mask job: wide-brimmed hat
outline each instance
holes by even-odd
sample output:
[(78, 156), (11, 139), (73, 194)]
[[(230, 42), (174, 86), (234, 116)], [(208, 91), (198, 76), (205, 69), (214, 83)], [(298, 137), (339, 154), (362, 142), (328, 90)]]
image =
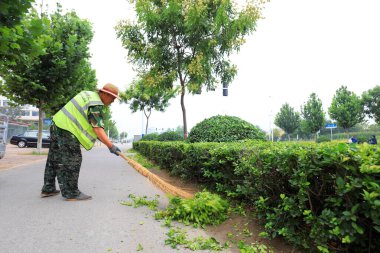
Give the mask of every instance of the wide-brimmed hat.
[(120, 97), (118, 95), (119, 91), (118, 87), (110, 83), (108, 83), (104, 85), (103, 88), (102, 88), (98, 90), (109, 94), (120, 100)]

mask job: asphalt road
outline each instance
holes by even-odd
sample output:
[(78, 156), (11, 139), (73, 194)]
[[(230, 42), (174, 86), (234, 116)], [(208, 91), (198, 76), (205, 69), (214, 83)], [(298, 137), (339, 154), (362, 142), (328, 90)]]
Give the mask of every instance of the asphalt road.
[[(139, 252), (161, 253), (180, 252), (195, 252), (183, 248), (173, 249), (165, 244), (166, 234), (169, 229), (153, 218), (154, 212), (145, 207), (136, 208), (120, 205), (119, 201), (130, 200), (127, 195), (132, 194), (141, 197), (145, 195), (152, 200), (156, 194), (160, 195), (159, 202), (159, 207), (164, 209), (168, 202), (167, 196), (147, 179), (134, 170), (125, 160), (110, 153), (107, 148), (97, 147), (90, 151), (82, 150), (83, 160), (79, 183), (79, 189), (86, 194), (92, 195), (93, 199), (88, 201), (69, 202), (64, 200), (60, 195), (43, 199), (39, 196), (43, 181), (44, 161), (11, 169), (0, 171), (0, 253), (45, 253), (50, 252), (61, 253), (136, 252), (140, 243), (143, 249)], [(186, 227), (190, 236), (201, 235), (207, 237), (203, 230)]]

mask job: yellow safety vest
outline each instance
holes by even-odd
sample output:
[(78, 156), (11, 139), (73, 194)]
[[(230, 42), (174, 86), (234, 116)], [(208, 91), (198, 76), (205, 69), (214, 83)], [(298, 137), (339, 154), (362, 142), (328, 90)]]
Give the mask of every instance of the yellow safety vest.
[(56, 125), (60, 128), (68, 131), (72, 133), (78, 139), (81, 144), (86, 150), (90, 150), (93, 146), (97, 138), (92, 126), (88, 121), (87, 113), (90, 106), (100, 105), (104, 105), (99, 96), (97, 92), (87, 91), (82, 91), (73, 98), (59, 111), (53, 116), (53, 120)]

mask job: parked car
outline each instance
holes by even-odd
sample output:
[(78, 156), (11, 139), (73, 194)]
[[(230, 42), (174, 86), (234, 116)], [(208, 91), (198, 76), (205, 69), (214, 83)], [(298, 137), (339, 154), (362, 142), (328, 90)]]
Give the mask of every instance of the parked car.
[[(16, 145), (20, 148), (31, 147), (37, 147), (37, 139), (38, 131), (36, 130), (28, 130), (23, 134), (12, 136), (10, 140), (10, 144)], [(50, 132), (44, 130), (42, 133), (42, 147), (47, 148), (49, 148), (51, 140), (50, 139)]]

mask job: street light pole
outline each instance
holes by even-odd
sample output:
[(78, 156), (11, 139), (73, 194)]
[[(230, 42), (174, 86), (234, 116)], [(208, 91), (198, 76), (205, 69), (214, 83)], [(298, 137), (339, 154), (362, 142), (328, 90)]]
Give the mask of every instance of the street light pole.
[(273, 132), (273, 126), (271, 129), (271, 140), (273, 143), (274, 139), (274, 132), (273, 134), (274, 130)]
[(272, 115), (272, 98), (273, 97), (269, 96), (269, 102), (270, 108), (269, 119), (270, 135), (270, 139), (273, 143), (273, 130)]

